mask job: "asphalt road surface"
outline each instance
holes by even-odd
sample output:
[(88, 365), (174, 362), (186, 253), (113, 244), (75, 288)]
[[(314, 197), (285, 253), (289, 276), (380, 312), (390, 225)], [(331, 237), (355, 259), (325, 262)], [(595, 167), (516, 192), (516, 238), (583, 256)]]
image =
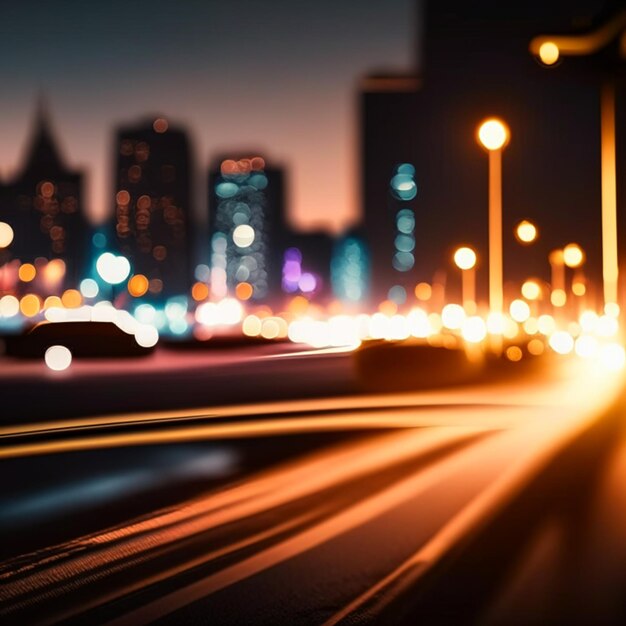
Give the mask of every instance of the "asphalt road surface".
[[(3, 483), (1, 502), (0, 620), (4, 623), (221, 624), (624, 623), (626, 443), (622, 433), (621, 376), (596, 373), (580, 362), (563, 360), (520, 378), (451, 389), (404, 393), (343, 396), (208, 406), (204, 409), (123, 414), (26, 423), (14, 421), (0, 429)], [(287, 380), (292, 361), (280, 359)]]

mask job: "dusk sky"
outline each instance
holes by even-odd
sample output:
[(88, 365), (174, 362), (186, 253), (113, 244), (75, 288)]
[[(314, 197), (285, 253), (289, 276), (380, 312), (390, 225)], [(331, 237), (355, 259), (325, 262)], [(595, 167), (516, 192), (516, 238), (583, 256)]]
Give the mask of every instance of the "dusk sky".
[(134, 122), (145, 114), (160, 113), (191, 130), (199, 169), (198, 196), (204, 183), (204, 172), (212, 156), (233, 150), (258, 150), (289, 169), (291, 217), (296, 225), (340, 230), (358, 217), (356, 170), (354, 160), (356, 123), (355, 94), (360, 74), (382, 68), (409, 70), (413, 65), (415, 0), (387, 0), (371, 4), (356, 0), (319, 0), (313, 2), (233, 0), (135, 1), (96, 3), (68, 0), (52, 2), (25, 0), (4, 5), (0, 33), (0, 80), (4, 86), (0, 98), (0, 175), (9, 177), (20, 164), (30, 133), (38, 91), (46, 94), (57, 137), (63, 140), (63, 153), (69, 165), (86, 169), (88, 176), (88, 213), (96, 222), (106, 217), (111, 206), (111, 147), (113, 126)]

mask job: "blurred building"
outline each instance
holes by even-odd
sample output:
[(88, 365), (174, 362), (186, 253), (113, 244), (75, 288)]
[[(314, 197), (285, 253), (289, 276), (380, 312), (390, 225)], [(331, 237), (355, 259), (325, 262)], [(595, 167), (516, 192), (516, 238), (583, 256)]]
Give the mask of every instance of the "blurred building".
[[(414, 267), (405, 273), (408, 280), (430, 282), (436, 270), (450, 268), (453, 247), (468, 243), (477, 249), (479, 285), (486, 294), (488, 174), (487, 156), (476, 140), (477, 126), (487, 117), (498, 116), (507, 122), (512, 135), (503, 157), (503, 208), (504, 278), (518, 282), (528, 275), (549, 278), (548, 252), (575, 240), (588, 252), (586, 270), (598, 281), (600, 277), (600, 152), (599, 83), (606, 78), (595, 59), (563, 59), (556, 68), (545, 68), (528, 52), (531, 39), (540, 33), (586, 33), (603, 23), (602, 1), (584, 0), (565, 4), (556, 0), (532, 0), (516, 3), (482, 0), (470, 3), (457, 0), (448, 2), (424, 2), (421, 66), (418, 77), (387, 73), (367, 77), (361, 82), (360, 109), (364, 230), (372, 252), (373, 296), (379, 302), (397, 282), (392, 263), (396, 238), (396, 204), (388, 182), (403, 162), (414, 166), (417, 196), (414, 201), (415, 227)], [(521, 246), (514, 238), (514, 226), (523, 218), (536, 221), (541, 236), (532, 247)], [(625, 137), (618, 137), (618, 156)]]
[(334, 296), (346, 305), (357, 305), (368, 298), (368, 291), (370, 284), (371, 263), (369, 250), (364, 237), (358, 230), (353, 230), (336, 239), (333, 246), (331, 262), (331, 276), (332, 288)]
[(371, 251), (371, 287), (369, 291), (374, 304), (388, 297), (388, 292), (394, 285), (414, 280), (415, 256), (415, 244), (399, 258), (412, 256), (412, 263), (398, 262), (398, 251), (395, 244), (397, 234), (396, 215), (399, 209), (397, 199), (393, 196), (390, 181), (397, 173), (397, 168), (405, 164), (414, 163), (418, 149), (418, 140), (415, 118), (418, 82), (417, 77), (409, 75), (381, 75), (368, 76), (362, 80), (360, 94), (361, 146), (360, 150), (362, 179), (361, 195), (363, 204), (364, 228), (368, 246)]
[(77, 285), (84, 267), (87, 245), (88, 229), (83, 210), (83, 176), (81, 172), (68, 168), (62, 158), (52, 132), (49, 115), (44, 103), (39, 101), (31, 138), (23, 164), (17, 175), (0, 187), (0, 220), (9, 223), (15, 233), (12, 243), (3, 255), (4, 259), (18, 259), (23, 263), (30, 263), (42, 270), (34, 283), (41, 292), (52, 292), (64, 285), (73, 287)]
[(191, 285), (192, 229), (192, 198), (193, 168), (190, 143), (186, 131), (170, 125), (166, 119), (160, 117), (145, 120), (136, 125), (123, 127), (116, 132), (114, 161), (115, 183), (115, 204), (114, 225), (119, 251), (130, 259), (133, 274), (144, 274), (149, 280), (149, 293), (155, 297), (185, 293)]
[(211, 291), (212, 297), (219, 299), (228, 295), (255, 302), (278, 303), (282, 297), (281, 283), (283, 254), (288, 245), (289, 237), (285, 218), (284, 175), (281, 169), (267, 165), (262, 157), (249, 155), (218, 159), (210, 169), (208, 183), (209, 187)]

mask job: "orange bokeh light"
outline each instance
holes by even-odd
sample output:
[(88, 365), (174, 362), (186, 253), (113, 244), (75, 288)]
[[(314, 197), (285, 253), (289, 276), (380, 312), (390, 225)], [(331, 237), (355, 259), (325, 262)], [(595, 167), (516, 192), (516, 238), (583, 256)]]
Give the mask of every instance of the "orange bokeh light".
[(253, 288), (251, 284), (246, 282), (242, 282), (237, 284), (235, 291), (236, 297), (240, 300), (248, 300), (252, 297), (253, 293)]
[(82, 297), (79, 291), (75, 289), (68, 289), (62, 294), (61, 299), (62, 304), (67, 308), (77, 308), (81, 306), (82, 302)]
[(209, 288), (207, 284), (202, 282), (197, 282), (193, 284), (192, 291), (192, 298), (196, 301), (202, 301), (207, 299), (209, 295)]
[(142, 274), (135, 274), (128, 282), (128, 290), (131, 296), (135, 297), (139, 297), (144, 295), (148, 290), (149, 286), (149, 282), (146, 276)]
[(20, 266), (18, 271), (18, 275), (20, 280), (24, 282), (29, 282), (33, 280), (36, 276), (37, 272), (35, 266), (30, 263), (25, 263)]

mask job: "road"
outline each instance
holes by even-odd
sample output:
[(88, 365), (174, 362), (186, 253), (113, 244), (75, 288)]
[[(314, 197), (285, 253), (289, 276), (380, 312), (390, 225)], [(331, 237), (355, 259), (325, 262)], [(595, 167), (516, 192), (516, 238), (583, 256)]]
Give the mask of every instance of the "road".
[[(595, 596), (608, 623), (620, 623), (621, 613), (623, 525), (623, 446), (609, 450), (621, 405), (622, 376), (596, 373), (580, 361), (563, 360), (519, 379), (442, 390), (216, 405), (193, 411), (135, 413), (5, 426), (1, 429), (3, 476), (10, 477), (0, 503), (0, 527), (9, 541), (2, 544), (0, 615), (3, 623), (221, 624), (490, 623), (541, 623), (541, 617), (591, 616), (572, 610), (572, 603), (546, 603), (546, 594), (570, 581), (570, 592), (597, 588), (560, 574), (564, 555), (580, 555), (579, 565), (596, 562), (605, 593)], [(583, 507), (595, 530), (578, 535), (574, 550), (565, 525), (580, 527), (582, 496), (596, 499)], [(595, 473), (598, 458), (611, 460)], [(611, 533), (598, 532), (609, 518)], [(591, 474), (601, 486), (588, 487)], [(285, 358), (285, 377), (293, 365)]]
[[(80, 416), (122, 412), (172, 410), (246, 401), (280, 399), (352, 393), (357, 390), (356, 380), (344, 357), (345, 349), (313, 350), (286, 342), (268, 343), (257, 345), (186, 350), (161, 348), (147, 357), (108, 359), (76, 359), (68, 370), (59, 372), (50, 371), (41, 359), (23, 359), (0, 357), (0, 423), (66, 419)], [(289, 362), (289, 376), (285, 376), (285, 361)]]

